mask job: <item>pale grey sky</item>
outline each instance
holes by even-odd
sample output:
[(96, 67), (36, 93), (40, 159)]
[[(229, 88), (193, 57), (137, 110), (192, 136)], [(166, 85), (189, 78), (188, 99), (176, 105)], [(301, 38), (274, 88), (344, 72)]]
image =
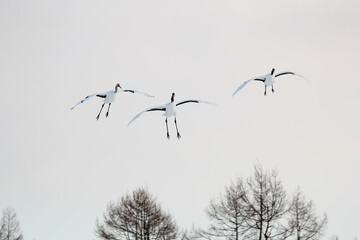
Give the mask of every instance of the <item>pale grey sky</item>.
[[(360, 51), (360, 1), (320, 0), (287, 1), (184, 0), (180, 1), (158, 0), (127, 1), (115, 0), (36, 0), (0, 0), (0, 7), (0, 122), (0, 210), (10, 205), (16, 209), (26, 239), (50, 240), (92, 239), (95, 220), (102, 215), (107, 203), (140, 186), (147, 186), (162, 204), (163, 208), (171, 212), (181, 228), (208, 225), (204, 210), (212, 198), (219, 195), (236, 176), (247, 177), (252, 173), (254, 162), (259, 161), (266, 169), (277, 168), (286, 189), (291, 193), (299, 185), (307, 197), (315, 202), (319, 213), (326, 212), (329, 218), (327, 238), (335, 234), (344, 239), (359, 237), (360, 168), (360, 81), (358, 76)], [(169, 126), (172, 139), (167, 141), (164, 119), (159, 112), (145, 114), (130, 126), (125, 126), (133, 116), (147, 107), (168, 102), (173, 91), (178, 99), (197, 98), (218, 103), (215, 107), (204, 105), (189, 105), (178, 111), (178, 125), (183, 138), (178, 142), (172, 119)], [(119, 94), (107, 120), (102, 116), (97, 123), (95, 118), (101, 106), (101, 100), (93, 99), (70, 112), (70, 107), (88, 94), (113, 89), (118, 81), (123, 87), (143, 90), (157, 97), (151, 99), (139, 95)], [(275, 94), (263, 95), (263, 85), (256, 83), (249, 84), (232, 99), (231, 95), (240, 83), (252, 77), (268, 73), (273, 67), (280, 71), (291, 70), (306, 76), (310, 83), (295, 77), (284, 77), (275, 83)]]

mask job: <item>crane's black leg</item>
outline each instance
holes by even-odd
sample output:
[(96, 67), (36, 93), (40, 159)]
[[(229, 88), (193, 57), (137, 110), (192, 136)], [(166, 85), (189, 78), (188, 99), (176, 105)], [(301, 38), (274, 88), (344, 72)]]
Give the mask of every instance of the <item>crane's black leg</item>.
[(108, 108), (106, 115), (106, 119), (107, 118), (109, 114), (109, 110), (111, 105), (111, 103), (109, 103)]
[(266, 87), (265, 85), (265, 90), (264, 94), (266, 97)]
[(272, 84), (272, 93), (274, 93), (275, 92)]
[(177, 138), (180, 139), (181, 137), (181, 135), (179, 133), (177, 124), (176, 117), (175, 118), (175, 124), (177, 132)]
[(166, 121), (167, 134), (167, 138), (170, 139), (170, 137), (168, 127), (168, 122), (166, 117), (165, 123)]
[(99, 113), (96, 118), (98, 120), (100, 116), (102, 110), (105, 104), (106, 103), (104, 103), (101, 108)]

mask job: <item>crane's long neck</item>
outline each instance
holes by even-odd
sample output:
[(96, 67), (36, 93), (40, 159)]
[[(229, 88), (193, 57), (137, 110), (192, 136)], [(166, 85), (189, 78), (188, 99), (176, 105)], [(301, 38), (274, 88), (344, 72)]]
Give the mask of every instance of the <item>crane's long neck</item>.
[(121, 86), (117, 85), (116, 84), (114, 93), (117, 93), (118, 92), (118, 88)]

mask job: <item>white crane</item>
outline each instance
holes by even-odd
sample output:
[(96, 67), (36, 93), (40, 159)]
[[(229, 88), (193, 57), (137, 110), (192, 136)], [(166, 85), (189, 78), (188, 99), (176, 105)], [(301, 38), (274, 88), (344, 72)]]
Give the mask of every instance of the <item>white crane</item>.
[(169, 103), (162, 105), (154, 107), (151, 107), (141, 112), (134, 117), (128, 124), (128, 126), (135, 120), (139, 117), (144, 113), (146, 112), (157, 111), (162, 111), (165, 113), (162, 115), (166, 117), (165, 121), (166, 123), (167, 134), (167, 138), (170, 139), (170, 137), (168, 127), (168, 123), (167, 119), (172, 116), (174, 116), (174, 120), (177, 132), (177, 138), (180, 139), (181, 137), (179, 133), (176, 118), (176, 107), (183, 104), (188, 103), (200, 103), (213, 104), (211, 103), (206, 101), (198, 100), (186, 100), (175, 103), (174, 101), (175, 93), (172, 93), (171, 101)]
[(272, 88), (272, 92), (274, 92), (274, 90), (273, 86), (275, 82), (275, 78), (277, 78), (277, 77), (289, 74), (298, 76), (304, 78), (304, 77), (294, 72), (288, 71), (280, 72), (276, 74), (275, 75), (275, 70), (273, 67), (272, 72), (266, 75), (253, 78), (250, 79), (241, 84), (232, 95), (233, 96), (246, 85), (250, 82), (255, 81), (260, 81), (264, 83), (265, 89), (264, 95), (266, 95), (266, 90), (267, 86), (271, 86)]
[(99, 113), (96, 118), (98, 120), (100, 116), (102, 110), (105, 104), (108, 104), (108, 109), (106, 115), (107, 118), (109, 115), (109, 111), (111, 104), (115, 101), (116, 97), (116, 94), (119, 92), (124, 92), (139, 93), (144, 95), (148, 97), (154, 97), (140, 91), (134, 90), (128, 90), (130, 89), (125, 90), (124, 91), (118, 82), (115, 86), (115, 90), (111, 90), (106, 92), (101, 93), (97, 93), (86, 96), (83, 100), (80, 101), (71, 108), (71, 110), (73, 109), (80, 104), (90, 99), (95, 96), (104, 99), (103, 102), (102, 106)]

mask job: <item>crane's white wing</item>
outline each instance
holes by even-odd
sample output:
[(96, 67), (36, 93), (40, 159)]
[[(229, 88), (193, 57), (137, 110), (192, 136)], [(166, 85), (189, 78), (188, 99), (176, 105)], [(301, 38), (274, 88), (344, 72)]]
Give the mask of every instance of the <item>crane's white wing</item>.
[(213, 105), (215, 104), (207, 101), (198, 100), (198, 99), (196, 100), (184, 100), (177, 103), (176, 102), (176, 106), (177, 106), (187, 103), (203, 103)]
[(87, 101), (88, 100), (94, 97), (95, 96), (102, 98), (106, 98), (106, 97), (110, 92), (114, 92), (112, 91), (106, 91), (108, 92), (97, 93), (86, 96), (83, 100), (80, 101), (71, 108), (71, 110), (73, 109), (80, 104)]
[(266, 75), (262, 76), (260, 76), (258, 77), (252, 78), (242, 83), (235, 91), (232, 95), (233, 96), (240, 90), (243, 88), (249, 83), (255, 80), (260, 81), (265, 81), (265, 79)]
[(292, 75), (298, 76), (302, 78), (308, 82), (310, 81), (303, 76), (294, 72), (290, 71), (284, 71), (282, 72), (277, 73), (276, 72), (275, 77), (277, 77), (289, 74)]
[(145, 92), (140, 91), (136, 90), (124, 89), (126, 90), (121, 89), (120, 91), (125, 92), (137, 93), (145, 95), (145, 96), (153, 98), (155, 96), (150, 95)]
[(106, 97), (106, 93), (94, 93), (96, 94), (92, 94), (87, 96), (82, 100), (75, 104), (71, 109), (71, 110), (73, 109), (80, 104), (87, 101), (88, 100), (94, 97), (95, 96), (101, 97), (104, 98)]
[(152, 107), (148, 108), (145, 110), (139, 113), (132, 119), (131, 120), (128, 124), (128, 126), (134, 121), (142, 115), (143, 113), (153, 111), (166, 111), (166, 105), (159, 105), (161, 106)]

